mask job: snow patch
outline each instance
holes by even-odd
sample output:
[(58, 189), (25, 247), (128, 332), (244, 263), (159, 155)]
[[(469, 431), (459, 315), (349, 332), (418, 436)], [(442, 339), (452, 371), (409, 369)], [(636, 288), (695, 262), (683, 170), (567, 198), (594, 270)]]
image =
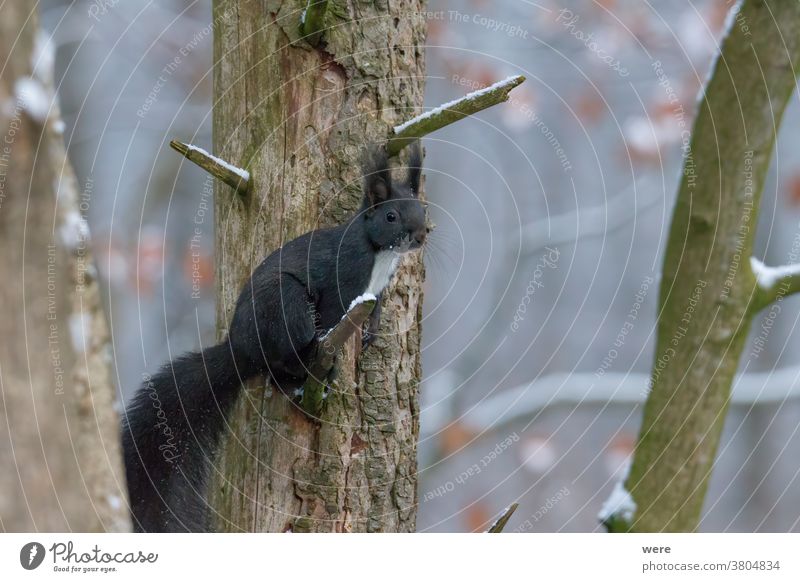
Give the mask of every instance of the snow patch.
[(514, 75), (487, 87), (472, 92), (460, 98), (448, 102), (421, 114), (399, 125), (394, 127), (394, 133), (398, 134), (412, 125), (441, 113), (446, 110), (451, 109), (463, 102), (473, 101), (497, 89), (516, 82), (522, 76), (518, 75)]
[(59, 233), (62, 244), (69, 250), (74, 251), (78, 249), (81, 245), (85, 245), (90, 237), (90, 232), (88, 224), (77, 210), (71, 209), (64, 214), (64, 221), (59, 229)]
[(695, 101), (699, 105), (704, 98), (706, 90), (717, 66), (717, 63), (721, 55), (722, 46), (724, 41), (732, 29), (743, 4), (743, 0), (737, 0), (736, 4), (728, 11), (723, 25), (722, 32), (719, 39), (715, 44), (711, 62), (705, 76), (704, 82), (700, 86)]
[(238, 175), (243, 181), (249, 181), (250, 175), (248, 171), (233, 165), (213, 155), (201, 148), (190, 144), (186, 144), (188, 150), (196, 152), (212, 160), (216, 163), (234, 173)]
[(89, 342), (91, 326), (91, 317), (87, 314), (83, 314), (75, 313), (70, 316), (68, 322), (71, 341), (73, 347), (77, 353), (84, 353)]
[[(350, 304), (347, 310), (340, 320), (341, 321), (345, 320), (350, 312), (358, 305), (368, 301), (377, 301), (377, 297), (375, 295), (368, 292), (366, 292), (361, 295), (355, 298)], [(318, 341), (321, 342), (325, 341), (331, 333), (336, 327), (336, 326), (330, 329), (320, 336)]]
[(776, 267), (769, 267), (756, 258), (752, 256), (750, 259), (751, 267), (759, 287), (764, 290), (771, 290), (782, 278), (800, 275), (800, 264), (787, 265)]
[(348, 308), (348, 314), (352, 310), (357, 306), (368, 301), (377, 301), (377, 297), (371, 293), (367, 292), (357, 297), (353, 300)]
[(31, 77), (22, 77), (16, 80), (14, 87), (14, 91), (17, 99), (29, 115), (38, 122), (42, 123), (47, 119), (51, 105), (51, 100), (47, 92), (41, 82)]
[(632, 496), (626, 489), (623, 482), (626, 477), (617, 482), (609, 498), (606, 500), (597, 516), (601, 523), (607, 522), (613, 517), (619, 517), (628, 522), (632, 520), (637, 509), (637, 506)]
[(120, 497), (116, 495), (110, 494), (106, 496), (107, 503), (110, 507), (115, 510), (122, 508), (122, 501)]

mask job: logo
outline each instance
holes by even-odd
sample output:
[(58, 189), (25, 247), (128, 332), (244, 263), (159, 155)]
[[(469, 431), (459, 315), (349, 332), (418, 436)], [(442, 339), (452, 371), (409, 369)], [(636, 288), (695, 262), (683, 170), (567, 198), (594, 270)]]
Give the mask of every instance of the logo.
[(27, 570), (33, 570), (40, 566), (45, 557), (45, 549), (43, 545), (37, 542), (29, 542), (23, 546), (20, 552), (20, 562), (23, 568)]

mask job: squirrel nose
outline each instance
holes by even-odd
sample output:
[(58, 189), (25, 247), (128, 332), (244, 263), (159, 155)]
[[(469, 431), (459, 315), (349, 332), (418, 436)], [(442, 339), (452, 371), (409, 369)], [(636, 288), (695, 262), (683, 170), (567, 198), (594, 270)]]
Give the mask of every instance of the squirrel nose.
[(420, 245), (424, 244), (428, 230), (429, 229), (423, 229), (415, 232), (414, 237), (413, 237), (415, 242), (419, 245)]

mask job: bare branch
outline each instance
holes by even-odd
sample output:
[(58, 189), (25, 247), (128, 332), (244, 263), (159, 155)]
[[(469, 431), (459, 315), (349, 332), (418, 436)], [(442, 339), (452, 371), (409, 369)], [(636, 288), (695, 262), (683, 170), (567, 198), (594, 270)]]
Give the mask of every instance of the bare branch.
[[(553, 246), (570, 244), (589, 237), (604, 236), (622, 229), (629, 224), (635, 225), (636, 220), (642, 220), (644, 213), (654, 208), (659, 202), (663, 202), (666, 194), (660, 185), (661, 181), (654, 175), (648, 175), (632, 183), (620, 193), (607, 199), (603, 204), (587, 207), (581, 207), (560, 214), (550, 215), (532, 221), (522, 226), (521, 254), (531, 256), (547, 245)], [(508, 247), (512, 257), (516, 252), (516, 242), (509, 236)]]
[(371, 295), (363, 295), (355, 300), (337, 325), (320, 338), (318, 346), (317, 358), (309, 367), (309, 375), (303, 387), (301, 406), (306, 413), (313, 417), (318, 417), (320, 413), (325, 394), (326, 379), (334, 363), (336, 355), (342, 348), (346, 341), (363, 325), (374, 309), (377, 299)]
[(394, 128), (393, 134), (389, 139), (387, 151), (390, 156), (394, 156), (413, 141), (466, 117), (495, 105), (507, 101), (511, 90), (525, 81), (525, 77), (521, 75), (516, 75), (477, 91), (428, 111)]
[(308, 0), (308, 4), (302, 15), (300, 29), (302, 35), (307, 42), (313, 46), (318, 45), (324, 31), (323, 24), (324, 17), (327, 10), (328, 0)]
[(765, 265), (758, 259), (751, 257), (750, 261), (752, 270), (758, 285), (755, 298), (751, 306), (751, 312), (755, 313), (772, 303), (781, 300), (785, 296), (800, 292), (800, 264), (795, 264), (776, 267), (769, 267)]
[(511, 517), (518, 507), (518, 503), (514, 503), (509, 506), (487, 531), (487, 533), (501, 533), (505, 527)]
[(250, 178), (249, 172), (233, 165), (209, 153), (201, 148), (175, 140), (170, 140), (170, 146), (191, 161), (234, 189), (241, 194), (245, 194), (249, 188)]

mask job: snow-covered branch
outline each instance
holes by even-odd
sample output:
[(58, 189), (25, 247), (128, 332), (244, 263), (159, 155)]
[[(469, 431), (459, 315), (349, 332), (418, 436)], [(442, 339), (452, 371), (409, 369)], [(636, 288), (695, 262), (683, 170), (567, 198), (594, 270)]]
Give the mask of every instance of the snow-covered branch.
[(328, 0), (308, 0), (307, 8), (302, 12), (300, 29), (302, 35), (307, 42), (313, 46), (318, 44), (324, 31), (323, 24), (324, 17), (327, 10)]
[[(608, 372), (598, 377), (592, 372), (581, 373), (557, 373), (544, 376), (529, 383), (504, 390), (499, 390), (484, 399), (459, 416), (466, 427), (475, 432), (491, 430), (521, 418), (529, 419), (545, 409), (557, 406), (594, 406), (610, 404), (632, 406), (643, 403), (647, 397), (650, 374), (636, 373)], [(731, 405), (776, 404), (800, 397), (800, 365), (764, 372), (740, 374), (734, 380), (731, 401)], [(426, 410), (426, 415), (435, 414), (435, 410)], [(422, 423), (423, 427), (430, 423), (424, 418)]]
[(318, 417), (321, 411), (326, 389), (326, 379), (334, 364), (337, 353), (341, 350), (347, 340), (364, 325), (374, 308), (377, 300), (375, 296), (370, 294), (365, 294), (353, 300), (348, 310), (337, 325), (320, 338), (317, 351), (317, 358), (309, 366), (309, 375), (302, 389), (301, 406), (309, 416)]
[(203, 149), (193, 145), (184, 143), (176, 140), (171, 140), (170, 146), (191, 161), (234, 189), (241, 194), (245, 194), (248, 189), (250, 181), (250, 174), (245, 170), (235, 166), (209, 153)]
[(470, 115), (507, 100), (511, 90), (525, 81), (525, 77), (521, 75), (516, 75), (482, 89), (472, 92), (461, 98), (446, 103), (417, 116), (395, 127), (387, 145), (387, 150), (390, 156), (398, 154), (403, 148), (416, 139), (420, 138)]
[(495, 521), (491, 527), (487, 531), (487, 533), (501, 533), (507, 524), (509, 520), (518, 507), (518, 503), (514, 503), (506, 508), (499, 518)]
[(800, 292), (800, 264), (795, 264), (776, 267), (770, 267), (765, 265), (758, 259), (751, 257), (750, 261), (752, 270), (757, 284), (757, 291), (755, 299), (752, 305), (752, 311), (756, 312), (788, 295)]
[(625, 486), (625, 482), (628, 478), (630, 469), (630, 463), (629, 461), (620, 479), (615, 485), (610, 495), (603, 505), (598, 514), (598, 519), (606, 528), (608, 532), (613, 533), (627, 532), (629, 530), (637, 509), (637, 505), (631, 494)]

